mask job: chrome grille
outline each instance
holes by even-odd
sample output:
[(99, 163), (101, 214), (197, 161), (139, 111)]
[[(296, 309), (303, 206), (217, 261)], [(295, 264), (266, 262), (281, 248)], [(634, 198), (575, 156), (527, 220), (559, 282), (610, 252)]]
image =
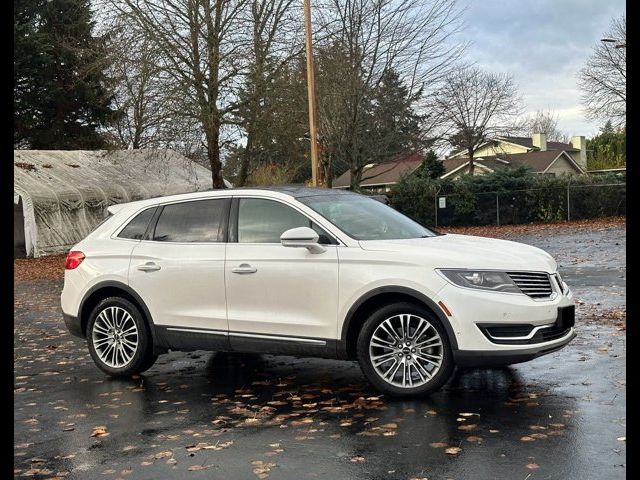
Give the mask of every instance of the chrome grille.
[(539, 272), (506, 272), (522, 292), (532, 298), (537, 299), (547, 298), (551, 296), (553, 292), (549, 275), (547, 273)]

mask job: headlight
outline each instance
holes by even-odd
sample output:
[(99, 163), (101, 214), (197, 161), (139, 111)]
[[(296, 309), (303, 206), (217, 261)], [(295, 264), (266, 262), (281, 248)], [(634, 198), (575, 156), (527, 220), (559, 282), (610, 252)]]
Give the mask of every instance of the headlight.
[(443, 274), (450, 282), (458, 286), (477, 289), (497, 292), (516, 293), (522, 293), (519, 289), (507, 274), (499, 271), (481, 270), (441, 269), (438, 271)]

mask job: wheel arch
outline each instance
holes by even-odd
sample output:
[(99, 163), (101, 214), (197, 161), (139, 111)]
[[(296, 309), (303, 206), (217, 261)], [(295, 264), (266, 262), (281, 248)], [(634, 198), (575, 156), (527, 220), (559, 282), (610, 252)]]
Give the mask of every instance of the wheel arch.
[(154, 347), (159, 346), (156, 330), (152, 317), (147, 306), (140, 296), (129, 286), (121, 282), (109, 280), (97, 284), (90, 288), (85, 294), (80, 304), (79, 312), (79, 316), (81, 331), (86, 337), (86, 330), (90, 315), (94, 308), (102, 299), (114, 296), (119, 296), (127, 299), (136, 305), (141, 311), (152, 337)]
[(342, 326), (341, 337), (338, 347), (337, 356), (343, 359), (355, 359), (357, 336), (362, 326), (371, 313), (376, 309), (382, 306), (402, 301), (407, 301), (426, 309), (439, 319), (446, 331), (451, 348), (454, 352), (459, 349), (454, 331), (449, 321), (443, 311), (432, 299), (420, 292), (407, 287), (397, 286), (387, 286), (376, 288), (362, 295), (351, 307), (348, 311)]

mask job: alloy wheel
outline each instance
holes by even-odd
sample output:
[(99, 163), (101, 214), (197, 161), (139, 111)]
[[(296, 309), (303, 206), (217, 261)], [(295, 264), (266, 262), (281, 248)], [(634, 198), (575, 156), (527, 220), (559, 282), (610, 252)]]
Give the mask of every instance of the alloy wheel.
[(372, 366), (381, 379), (392, 385), (403, 388), (415, 388), (429, 383), (439, 370), (443, 361), (444, 349), (441, 336), (434, 326), (426, 319), (413, 314), (399, 314), (386, 319), (377, 326), (372, 335), (369, 342), (369, 354)]
[(115, 306), (110, 306), (103, 309), (97, 316), (92, 329), (92, 342), (97, 355), (104, 364), (112, 368), (122, 368), (126, 366), (130, 363), (137, 351), (139, 341), (138, 328), (131, 314), (121, 307)]

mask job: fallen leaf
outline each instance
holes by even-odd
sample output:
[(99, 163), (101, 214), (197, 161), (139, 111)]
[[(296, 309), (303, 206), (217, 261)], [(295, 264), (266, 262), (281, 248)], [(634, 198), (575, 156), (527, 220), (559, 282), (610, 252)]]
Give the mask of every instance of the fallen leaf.
[(209, 469), (212, 465), (195, 465), (188, 467), (188, 471), (200, 471)]
[(445, 448), (445, 453), (451, 455), (455, 455), (459, 454), (462, 450), (461, 448), (457, 447), (450, 447), (446, 449)]
[(92, 432), (90, 436), (93, 437), (100, 437), (110, 435), (107, 431), (106, 426), (97, 426), (95, 427), (94, 427)]
[(173, 452), (171, 451), (163, 451), (153, 455), (153, 458), (156, 459), (160, 459), (169, 457), (173, 456)]
[(463, 425), (461, 425), (457, 428), (460, 430), (467, 431), (477, 428), (477, 424), (467, 424)]

